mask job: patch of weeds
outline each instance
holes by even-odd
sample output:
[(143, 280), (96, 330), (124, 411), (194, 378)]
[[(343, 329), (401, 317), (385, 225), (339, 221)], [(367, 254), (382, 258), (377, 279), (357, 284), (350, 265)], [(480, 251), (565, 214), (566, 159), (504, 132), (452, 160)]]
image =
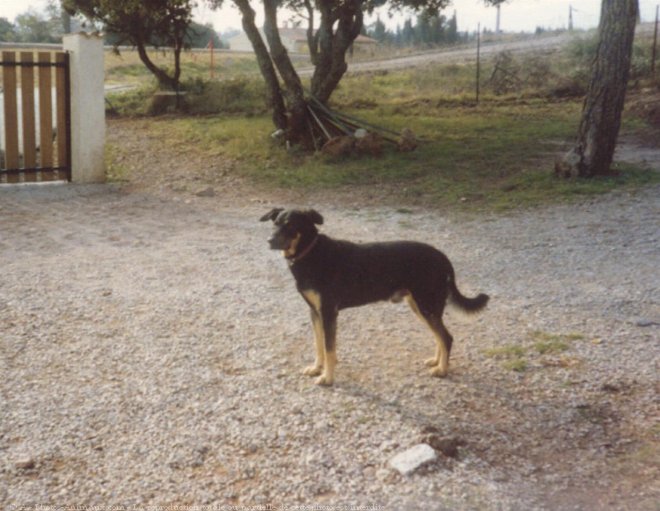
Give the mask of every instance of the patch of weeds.
[(539, 341), (534, 344), (534, 347), (538, 353), (542, 355), (547, 354), (560, 353), (566, 351), (569, 345), (562, 341)]
[[(534, 342), (531, 347), (514, 344), (506, 345), (487, 350), (483, 353), (488, 357), (502, 360), (502, 365), (505, 369), (520, 372), (527, 370), (529, 366), (528, 359), (537, 356), (561, 354), (570, 348), (570, 342), (584, 339), (583, 335), (578, 333), (558, 334), (553, 334), (541, 331), (534, 331), (529, 335)], [(541, 365), (545, 367), (571, 367), (581, 364), (580, 359), (563, 356), (559, 360), (541, 359)]]
[(518, 358), (524, 356), (526, 351), (524, 347), (517, 345), (509, 345), (490, 349), (485, 352), (486, 356), (499, 359)]
[(517, 359), (510, 360), (503, 363), (503, 368), (517, 372), (524, 372), (527, 368), (527, 361), (523, 358), (515, 358)]
[(533, 331), (531, 337), (535, 340), (534, 347), (535, 349), (540, 355), (561, 353), (568, 350), (570, 341), (575, 341), (584, 339), (583, 335), (578, 333), (560, 334), (552, 334), (540, 331)]
[(505, 369), (523, 373), (527, 368), (527, 362), (525, 358), (526, 349), (522, 346), (516, 345), (507, 345), (501, 347), (489, 349), (484, 353), (489, 357), (498, 359), (502, 359), (505, 361), (501, 364)]
[(144, 116), (147, 112), (150, 100), (157, 88), (153, 82), (145, 85), (124, 91), (111, 93), (106, 98), (106, 109), (109, 115), (114, 116)]
[(120, 149), (116, 146), (109, 143), (105, 145), (104, 156), (104, 163), (106, 171), (106, 177), (109, 182), (122, 182), (128, 180), (129, 169), (122, 162), (122, 157)]

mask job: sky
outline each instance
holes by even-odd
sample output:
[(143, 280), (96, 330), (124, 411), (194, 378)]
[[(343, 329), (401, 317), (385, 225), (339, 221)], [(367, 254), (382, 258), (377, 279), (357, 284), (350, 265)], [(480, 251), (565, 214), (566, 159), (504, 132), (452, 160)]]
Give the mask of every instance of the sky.
[[(568, 24), (569, 6), (573, 7), (573, 20), (575, 28), (592, 28), (598, 25), (601, 0), (510, 0), (501, 7), (501, 29), (508, 32), (533, 31), (539, 26), (547, 29), (566, 28)], [(483, 6), (483, 0), (453, 0), (452, 4), (444, 13), (450, 16), (456, 10), (459, 31), (475, 31), (479, 23), (483, 29), (495, 30), (496, 9)], [(195, 12), (195, 21), (202, 23), (212, 23), (215, 29), (221, 32), (231, 28), (241, 29), (240, 15), (237, 10), (230, 6), (232, 0), (224, 0), (227, 6), (218, 11), (214, 11), (204, 5), (204, 0), (198, 0), (199, 5)], [(24, 12), (30, 7), (42, 12), (48, 0), (0, 0), (0, 16), (13, 21), (17, 15)], [(639, 0), (642, 21), (654, 21), (656, 8), (660, 0)], [(392, 31), (399, 24), (403, 25), (406, 15), (398, 15), (390, 20), (386, 10), (381, 10), (380, 17)], [(367, 25), (376, 20), (374, 16), (366, 19)], [(280, 21), (282, 25), (286, 20), (287, 16), (281, 16)], [(263, 18), (257, 16), (257, 24), (263, 23)], [(257, 7), (257, 0), (252, 0), (253, 5)]]

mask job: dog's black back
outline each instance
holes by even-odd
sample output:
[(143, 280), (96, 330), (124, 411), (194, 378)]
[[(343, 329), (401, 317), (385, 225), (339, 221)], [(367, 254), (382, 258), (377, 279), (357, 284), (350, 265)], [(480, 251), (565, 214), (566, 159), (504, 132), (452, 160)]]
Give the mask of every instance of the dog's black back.
[(409, 241), (357, 244), (351, 242), (332, 239), (324, 235), (319, 235), (316, 245), (305, 258), (292, 264), (290, 268), (299, 290), (313, 290), (319, 292), (324, 299), (332, 301), (340, 309), (358, 306), (378, 301), (389, 300), (398, 294), (407, 292), (415, 296), (420, 305), (427, 302), (436, 303), (447, 299), (447, 278), (453, 278), (453, 268), (445, 255), (431, 246), (421, 243)]

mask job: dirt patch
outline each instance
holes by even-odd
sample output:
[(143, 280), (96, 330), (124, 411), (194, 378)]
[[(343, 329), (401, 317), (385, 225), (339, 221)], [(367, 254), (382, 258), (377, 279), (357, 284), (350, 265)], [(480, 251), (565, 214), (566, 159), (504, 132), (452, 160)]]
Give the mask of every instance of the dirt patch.
[[(431, 210), (354, 202), (252, 188), (231, 175), (231, 163), (150, 149), (156, 141), (132, 135), (125, 163), (142, 182), (110, 186), (44, 186), (0, 188), (0, 266), (1, 357), (0, 500), (11, 508), (40, 505), (124, 505), (372, 506), (376, 509), (609, 509), (652, 510), (659, 501), (657, 367), (660, 306), (658, 302), (660, 250), (657, 225), (660, 199), (659, 187), (510, 215), (462, 219)], [(324, 214), (326, 234), (358, 241), (412, 239), (427, 241), (446, 252), (455, 264), (459, 288), (470, 296), (485, 291), (493, 297), (486, 312), (470, 319), (450, 311), (447, 323), (456, 340), (448, 379), (431, 378), (422, 362), (433, 352), (434, 340), (406, 305), (381, 304), (345, 311), (339, 317), (337, 382), (331, 390), (317, 387), (299, 372), (314, 356), (308, 313), (279, 254), (267, 250), (268, 227), (257, 220), (270, 205), (312, 203)], [(401, 477), (387, 466), (393, 456), (419, 442), (428, 433), (461, 440), (454, 457), (445, 456), (409, 477)], [(110, 140), (125, 121), (112, 121)]]

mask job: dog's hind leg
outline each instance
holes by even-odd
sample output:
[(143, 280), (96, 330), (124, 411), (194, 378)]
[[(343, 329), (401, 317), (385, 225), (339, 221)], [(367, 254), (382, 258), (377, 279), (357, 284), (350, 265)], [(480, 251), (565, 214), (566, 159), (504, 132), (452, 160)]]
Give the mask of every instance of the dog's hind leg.
[(439, 377), (445, 377), (448, 372), (449, 358), (453, 341), (453, 338), (442, 322), (441, 316), (434, 314), (427, 318), (427, 322), (436, 337), (436, 356), (426, 361), (427, 365), (431, 366), (431, 375)]
[(316, 352), (315, 361), (313, 365), (307, 367), (303, 370), (303, 374), (309, 376), (319, 376), (323, 371), (325, 356), (325, 342), (322, 321), (319, 313), (313, 308), (311, 308), (311, 317), (314, 330)]
[(431, 368), (431, 374), (434, 376), (443, 377), (447, 375), (448, 371), (449, 357), (453, 340), (453, 338), (444, 325), (442, 321), (442, 307), (439, 312), (430, 313), (426, 310), (421, 310), (413, 296), (408, 296), (407, 301), (414, 312), (427, 324), (434, 334), (436, 342), (436, 349), (435, 356), (425, 360), (425, 364)]

